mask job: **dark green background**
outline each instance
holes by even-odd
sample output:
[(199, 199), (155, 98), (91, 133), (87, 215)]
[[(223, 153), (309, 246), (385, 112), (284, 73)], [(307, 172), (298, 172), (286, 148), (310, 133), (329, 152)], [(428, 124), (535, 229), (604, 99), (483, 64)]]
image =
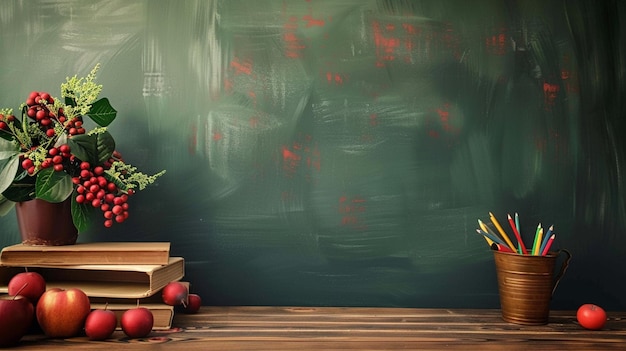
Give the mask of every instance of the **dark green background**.
[[(69, 75), (85, 76), (97, 62), (103, 64), (98, 78), (119, 114), (111, 129), (126, 160), (148, 172), (169, 171), (157, 185), (132, 198), (130, 221), (111, 229), (97, 228), (81, 234), (80, 241), (172, 241), (172, 253), (187, 259), (187, 278), (208, 304), (243, 305), (349, 305), (447, 307), (499, 307), (493, 257), (484, 240), (475, 233), (478, 218), (488, 222), (490, 210), (505, 224), (507, 214), (518, 212), (528, 246), (537, 223), (556, 226), (555, 248), (569, 248), (574, 258), (553, 299), (553, 308), (575, 308), (591, 301), (613, 311), (626, 309), (624, 258), (626, 251), (624, 84), (626, 50), (625, 3), (620, 1), (573, 0), (511, 1), (365, 1), (361, 0), (219, 1), (7, 1), (0, 1), (0, 106), (17, 109), (31, 90), (46, 90), (59, 97), (59, 84)], [(19, 243), (14, 212), (0, 219), (1, 244)]]

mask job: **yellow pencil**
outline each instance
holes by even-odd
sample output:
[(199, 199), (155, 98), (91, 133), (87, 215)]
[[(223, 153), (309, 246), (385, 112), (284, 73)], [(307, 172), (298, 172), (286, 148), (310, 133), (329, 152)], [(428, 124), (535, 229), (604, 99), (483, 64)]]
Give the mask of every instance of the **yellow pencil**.
[(497, 234), (495, 234), (491, 228), (490, 228), (483, 222), (479, 219), (478, 218), (478, 222), (480, 227), (483, 231), (491, 234), (496, 237), (498, 237)]
[(489, 238), (488, 237), (483, 235), (484, 238), (487, 242), (489, 246), (490, 248), (491, 246), (494, 242)]
[(541, 227), (541, 223), (539, 223), (537, 228), (533, 246), (533, 250), (532, 254), (535, 255), (539, 255), (539, 252), (541, 244), (543, 233), (543, 228)]
[(489, 212), (490, 218), (492, 222), (501, 235), (502, 237), (510, 248), (515, 249), (516, 247), (512, 242), (504, 231), (499, 223), (493, 214), (494, 213)]

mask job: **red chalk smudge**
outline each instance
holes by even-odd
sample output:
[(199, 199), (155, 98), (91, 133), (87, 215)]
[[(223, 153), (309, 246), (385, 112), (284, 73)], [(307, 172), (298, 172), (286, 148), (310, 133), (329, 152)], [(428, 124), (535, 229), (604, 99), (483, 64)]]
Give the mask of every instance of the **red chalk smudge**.
[[(286, 146), (281, 146), (282, 164), (283, 170), (286, 176), (293, 177), (303, 167), (305, 172), (320, 171), (321, 167), (321, 154), (316, 145), (312, 141), (312, 136), (307, 135), (303, 137), (303, 141), (295, 141), (290, 147)], [(303, 174), (307, 180), (310, 180), (310, 173)]]
[(501, 56), (506, 54), (507, 42), (506, 28), (501, 28), (499, 32), (490, 36), (486, 37), (485, 42), (486, 52), (496, 55)]
[(436, 111), (439, 116), (440, 120), (444, 125), (449, 123), (449, 111), (444, 110), (440, 108), (436, 109)]
[(408, 23), (403, 23), (402, 26), (406, 33), (410, 35), (418, 35), (421, 30), (422, 29), (419, 29), (413, 25)]
[(303, 20), (307, 22), (306, 27), (309, 28), (315, 26), (322, 27), (325, 25), (325, 21), (320, 19), (315, 19), (310, 15), (305, 15), (304, 17), (303, 15)]
[(330, 72), (326, 72), (325, 75), (327, 83), (330, 84), (343, 85), (344, 81), (344, 77), (341, 74), (337, 73)]
[(301, 51), (307, 47), (302, 43), (301, 39), (297, 36), (298, 22), (298, 18), (294, 16), (290, 16), (286, 23), (283, 26), (284, 31), (283, 38), (285, 45), (285, 56), (289, 58), (301, 58)]
[(560, 86), (556, 84), (552, 84), (544, 81), (543, 86), (544, 98), (544, 102), (546, 106), (546, 108), (549, 108), (554, 105), (556, 100), (558, 96), (558, 93), (560, 89)]
[(450, 103), (445, 103), (441, 108), (437, 108), (435, 111), (439, 117), (439, 121), (441, 125), (443, 130), (449, 133), (453, 134), (458, 132), (458, 128), (456, 128), (452, 125), (450, 112), (449, 110), (451, 106)]
[(346, 195), (341, 195), (339, 201), (338, 212), (342, 215), (341, 217), (340, 224), (343, 226), (348, 226), (357, 229), (361, 230), (367, 228), (367, 226), (362, 224), (361, 215), (365, 214), (366, 210), (366, 205), (365, 207), (366, 200), (359, 196), (349, 199)]
[(235, 75), (243, 74), (250, 75), (252, 74), (252, 63), (248, 61), (244, 62), (240, 62), (238, 58), (236, 58), (231, 62), (230, 66), (235, 69)]
[(283, 146), (282, 151), (283, 160), (287, 162), (294, 161), (298, 161), (300, 160), (300, 156), (299, 156), (295, 153), (289, 150), (287, 147)]
[[(400, 41), (398, 38), (390, 37), (386, 36), (379, 22), (375, 21), (372, 24), (374, 36), (374, 41), (376, 48), (376, 54), (379, 60), (386, 61), (391, 61), (395, 60), (395, 51), (400, 45)], [(384, 27), (388, 31), (393, 31), (396, 27), (392, 25), (388, 25)]]

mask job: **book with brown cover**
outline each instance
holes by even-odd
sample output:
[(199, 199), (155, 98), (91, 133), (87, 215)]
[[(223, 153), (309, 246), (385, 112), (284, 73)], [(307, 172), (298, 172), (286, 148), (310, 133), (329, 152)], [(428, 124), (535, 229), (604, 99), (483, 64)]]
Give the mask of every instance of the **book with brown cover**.
[[(140, 307), (148, 308), (153, 313), (154, 321), (153, 330), (166, 330), (171, 328), (174, 315), (176, 310), (174, 306), (171, 306), (164, 303), (161, 295), (161, 291), (148, 297), (138, 299), (124, 298), (90, 297), (91, 309), (105, 309), (113, 311), (116, 315), (118, 323), (117, 328), (120, 331), (120, 322), (122, 314), (126, 311), (133, 308)], [(190, 282), (180, 281), (189, 289)]]
[[(27, 267), (28, 271), (32, 271), (40, 273), (46, 281), (47, 288), (59, 287), (64, 289), (71, 288), (78, 288), (82, 290), (90, 297), (123, 298), (145, 298), (153, 295), (170, 282), (182, 279), (185, 273), (184, 259), (180, 257), (170, 257), (166, 265), (84, 265), (62, 266), (32, 265)], [(4, 266), (0, 265), (0, 292), (8, 292), (8, 283), (15, 274), (25, 271), (26, 267)]]
[(170, 242), (93, 242), (89, 243), (78, 243), (73, 245), (51, 246), (39, 246), (19, 244), (5, 247), (0, 252), (0, 264), (6, 266), (24, 266), (47, 265), (61, 266), (70, 265), (102, 264), (113, 265), (117, 264), (124, 265), (138, 264), (143, 265), (164, 265), (168, 263), (170, 248)]
[[(153, 326), (153, 330), (165, 330), (171, 328), (174, 315), (174, 307), (161, 302), (143, 302), (139, 301), (139, 307), (148, 308), (152, 313), (154, 319)], [(121, 317), (124, 312), (130, 309), (138, 307), (137, 302), (127, 301), (122, 302), (110, 301), (105, 303), (99, 302), (91, 302), (91, 309), (105, 309), (113, 311), (116, 315), (118, 324), (116, 329), (121, 330), (120, 323)]]

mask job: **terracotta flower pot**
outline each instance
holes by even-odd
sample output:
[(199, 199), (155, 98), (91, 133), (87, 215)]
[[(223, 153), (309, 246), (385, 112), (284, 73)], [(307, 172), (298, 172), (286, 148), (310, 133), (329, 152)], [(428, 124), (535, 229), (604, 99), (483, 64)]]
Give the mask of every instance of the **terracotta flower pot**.
[(17, 203), (16, 210), (18, 225), (22, 239), (22, 243), (26, 245), (43, 245), (48, 246), (71, 245), (76, 243), (78, 231), (73, 222), (71, 212), (71, 199), (58, 203), (52, 203), (38, 199)]

